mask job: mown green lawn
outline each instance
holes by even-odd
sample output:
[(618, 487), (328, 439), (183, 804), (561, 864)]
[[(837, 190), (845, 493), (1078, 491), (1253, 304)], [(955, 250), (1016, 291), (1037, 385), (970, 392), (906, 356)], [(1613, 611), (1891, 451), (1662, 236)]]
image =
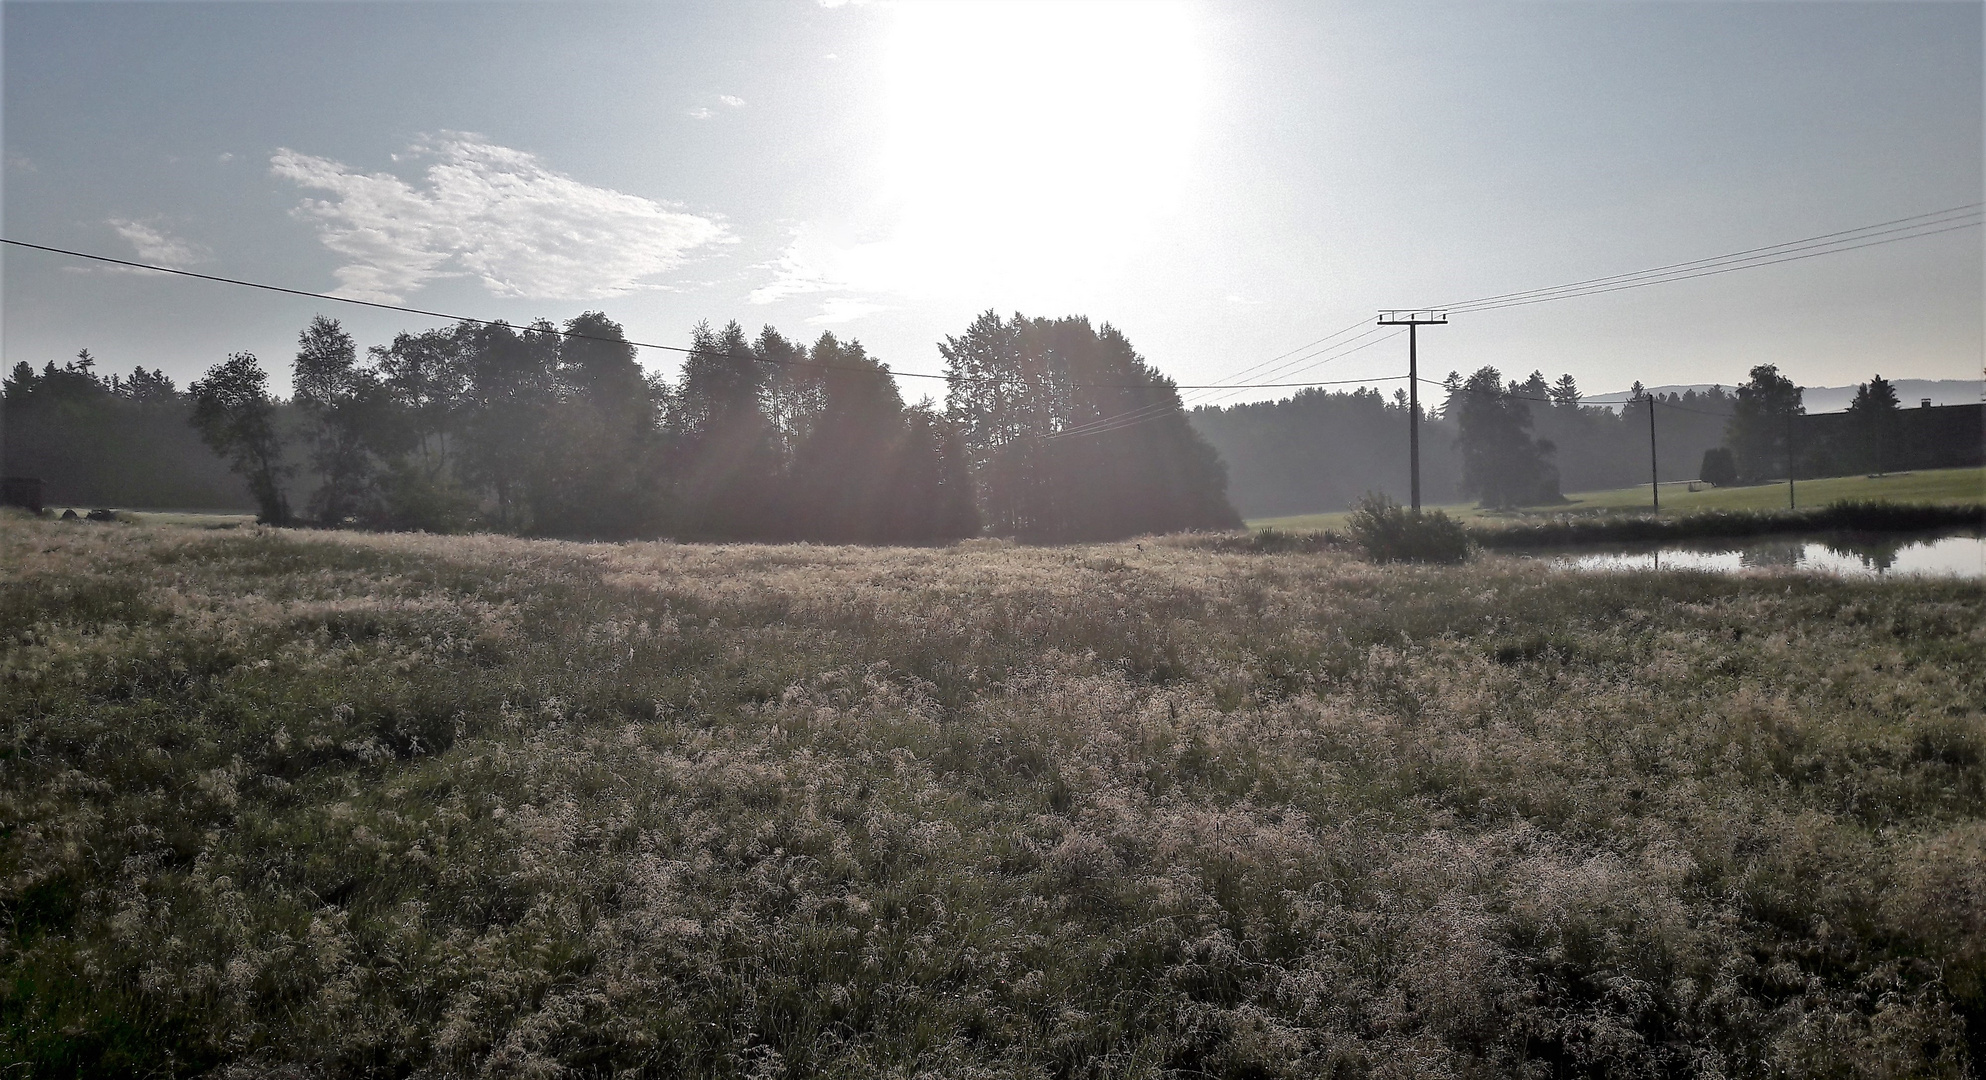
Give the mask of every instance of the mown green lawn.
[[(1986, 467), (1892, 473), (1881, 477), (1853, 476), (1800, 480), (1794, 485), (1798, 506), (1809, 507), (1848, 500), (1948, 504), (1986, 504)], [(1645, 484), (1634, 487), (1569, 494), (1565, 504), (1506, 512), (1484, 511), (1469, 503), (1431, 507), (1466, 522), (1488, 523), (1552, 514), (1619, 511), (1648, 512), (1651, 508), (1649, 487)], [(1720, 488), (1698, 483), (1663, 484), (1661, 494), (1663, 514), (1707, 510), (1769, 510), (1788, 506), (1787, 484), (1783, 483)], [(1248, 520), (1248, 527), (1302, 531), (1343, 530), (1349, 510), (1325, 513)]]

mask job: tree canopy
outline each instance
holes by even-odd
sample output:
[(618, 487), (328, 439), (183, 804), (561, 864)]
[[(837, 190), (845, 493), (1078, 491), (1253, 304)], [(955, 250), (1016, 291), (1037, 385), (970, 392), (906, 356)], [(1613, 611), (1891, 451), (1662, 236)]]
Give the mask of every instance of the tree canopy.
[(1558, 472), (1550, 460), (1556, 448), (1552, 442), (1533, 437), (1530, 401), (1547, 399), (1549, 389), (1541, 374), (1534, 373), (1529, 382), (1504, 385), (1500, 371), (1485, 365), (1464, 381), (1452, 373), (1447, 382), (1448, 398), (1443, 412), (1457, 424), (1457, 445), (1461, 455), (1461, 487), (1464, 492), (1478, 496), (1486, 507), (1509, 507), (1562, 501)]
[(948, 407), (978, 484), (981, 513), (993, 532), (1039, 541), (1099, 540), (1185, 529), (1237, 528), (1241, 521), (1227, 501), (1225, 468), (1209, 444), (1190, 426), (1173, 383), (1150, 367), (1113, 326), (1094, 327), (1085, 317), (1002, 319), (990, 309), (939, 347), (948, 367)]

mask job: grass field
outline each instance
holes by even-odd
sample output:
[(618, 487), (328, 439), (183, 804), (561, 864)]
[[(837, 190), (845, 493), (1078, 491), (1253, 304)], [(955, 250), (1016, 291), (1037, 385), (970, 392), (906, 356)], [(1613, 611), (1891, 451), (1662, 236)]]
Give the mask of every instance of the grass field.
[(0, 1056), (13, 1075), (947, 1077), (1974, 1076), (1986, 1044), (1986, 590), (1959, 581), (1571, 572), (1494, 556), (1457, 568), (1373, 567), (1336, 552), (1247, 555), (1189, 538), (1069, 549), (980, 542), (929, 550), (630, 544), (0, 521)]
[[(1794, 486), (1798, 505), (1806, 507), (1841, 501), (1877, 501), (1944, 504), (1986, 504), (1986, 467), (1889, 474), (1881, 477), (1854, 476), (1799, 480)], [(1650, 489), (1645, 485), (1606, 491), (1569, 494), (1565, 504), (1508, 512), (1483, 511), (1469, 503), (1432, 507), (1468, 523), (1486, 524), (1545, 515), (1626, 511), (1650, 513)], [(1700, 484), (1692, 492), (1690, 483), (1662, 484), (1661, 497), (1663, 514), (1708, 510), (1767, 510), (1785, 508), (1788, 503), (1787, 486), (1783, 483), (1719, 488)], [(1349, 511), (1248, 520), (1249, 527), (1302, 531), (1343, 530)]]

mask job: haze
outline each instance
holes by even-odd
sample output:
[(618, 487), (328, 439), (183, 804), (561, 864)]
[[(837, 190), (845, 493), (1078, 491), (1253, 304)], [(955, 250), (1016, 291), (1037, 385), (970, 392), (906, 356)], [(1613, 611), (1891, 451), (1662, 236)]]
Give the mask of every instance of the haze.
[[(904, 372), (938, 372), (937, 342), (986, 309), (1109, 320), (1181, 384), (1212, 382), (1387, 307), (1434, 304), (1663, 265), (1979, 201), (1981, 188), (1981, 8), (1975, 4), (597, 4), (8, 4), (5, 8), (5, 235), (9, 238), (485, 318), (524, 320), (606, 310), (637, 340), (681, 344), (698, 319), (832, 329)], [(1469, 316), (1423, 338), (1425, 371), (1569, 372), (1595, 392), (1630, 383), (1734, 383), (1767, 361), (1806, 385), (1846, 385), (1869, 376), (1978, 379), (1982, 360), (1980, 229), (1966, 228), (1919, 240), (1678, 284)], [(156, 365), (183, 383), (233, 349), (285, 357), (311, 314), (332, 313), (369, 344), (421, 320), (8, 250), (4, 264), (6, 360), (41, 364), (89, 348), (109, 370)], [(1283, 381), (1399, 375), (1404, 342), (1284, 373)], [(642, 362), (673, 377), (677, 356), (645, 351)], [(912, 400), (942, 384), (905, 379)]]

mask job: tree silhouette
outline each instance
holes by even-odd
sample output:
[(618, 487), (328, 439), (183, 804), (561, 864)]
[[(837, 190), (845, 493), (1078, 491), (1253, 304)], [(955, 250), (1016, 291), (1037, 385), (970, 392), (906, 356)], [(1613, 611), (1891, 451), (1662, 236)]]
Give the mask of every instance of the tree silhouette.
[(669, 420), (679, 504), (678, 524), (682, 535), (714, 539), (756, 539), (772, 535), (780, 523), (778, 436), (763, 406), (769, 374), (735, 320), (718, 333), (702, 322), (693, 330), (691, 351), (685, 359), (680, 383), (671, 400), (672, 412)]
[(456, 331), (462, 342), (467, 388), (464, 417), (461, 426), (463, 445), (463, 473), (467, 482), (489, 492), (496, 526), (509, 532), (530, 532), (534, 526), (529, 495), (543, 455), (543, 441), (557, 398), (558, 336), (550, 323), (541, 321), (521, 332), (506, 325), (461, 324)]
[(1002, 319), (989, 310), (939, 347), (948, 364), (949, 413), (972, 465), (984, 518), (996, 532), (1042, 541), (1097, 540), (1182, 529), (1237, 527), (1241, 522), (1225, 499), (1225, 472), (1216, 453), (1189, 425), (1173, 384), (1149, 367), (1119, 332), (1107, 324), (1098, 330), (1084, 317)]
[(804, 370), (819, 389), (819, 403), (800, 435), (791, 471), (790, 497), (794, 535), (838, 543), (875, 543), (893, 539), (890, 507), (893, 496), (900, 495), (901, 478), (894, 476), (906, 434), (903, 401), (886, 366), (868, 357), (859, 342), (842, 343), (825, 332), (809, 352)]
[(209, 369), (204, 378), (188, 387), (194, 403), (191, 421), (216, 453), (229, 460), (233, 469), (245, 479), (259, 508), (259, 520), (272, 525), (288, 525), (292, 516), (283, 486), (288, 470), (282, 463), (282, 446), (274, 425), (274, 405), (267, 392), (267, 377), (253, 353), (231, 353), (227, 360)]
[(1751, 482), (1780, 475), (1779, 469), (1789, 466), (1787, 437), (1792, 417), (1804, 413), (1800, 390), (1771, 363), (1752, 367), (1747, 382), (1736, 388), (1736, 401), (1727, 428), (1727, 443), (1732, 450), (1741, 477)]
[(310, 463), (319, 480), (309, 503), (310, 518), (332, 526), (350, 520), (376, 520), (380, 511), (375, 450), (387, 450), (392, 439), (385, 392), (375, 371), (358, 365), (356, 343), (337, 321), (319, 315), (301, 332), (293, 372), (294, 402), (306, 421), (305, 436), (311, 447)]
[(1852, 418), (1861, 456), (1868, 470), (1878, 473), (1886, 471), (1887, 452), (1895, 441), (1900, 409), (1898, 396), (1892, 384), (1877, 373), (1869, 382), (1860, 384), (1848, 410)]
[(598, 538), (628, 538), (657, 533), (663, 499), (655, 474), (657, 447), (656, 408), (633, 346), (627, 343), (621, 326), (599, 312), (588, 312), (567, 322), (557, 345), (556, 392), (545, 418), (541, 446), (531, 484), (534, 530), (540, 534)]
[(1527, 400), (1530, 388), (1544, 385), (1543, 375), (1533, 374), (1530, 384), (1512, 383), (1506, 388), (1497, 368), (1484, 366), (1464, 381), (1453, 375), (1448, 380), (1449, 396), (1442, 412), (1458, 425), (1457, 445), (1461, 455), (1461, 490), (1479, 497), (1483, 506), (1498, 508), (1559, 501), (1557, 473), (1548, 460), (1554, 448), (1550, 442), (1532, 438), (1532, 417)]
[(975, 536), (981, 531), (971, 472), (962, 440), (950, 422), (928, 400), (905, 411), (890, 478), (882, 540), (893, 543), (939, 543)]

